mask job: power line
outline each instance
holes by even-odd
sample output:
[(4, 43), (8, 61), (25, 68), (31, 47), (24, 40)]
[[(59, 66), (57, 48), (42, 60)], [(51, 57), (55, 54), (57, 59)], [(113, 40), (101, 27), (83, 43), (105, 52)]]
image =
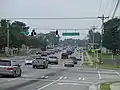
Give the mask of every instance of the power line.
[(98, 11), (98, 15), (99, 15), (101, 8), (102, 4), (102, 0), (100, 0), (100, 5)]
[[(76, 31), (83, 30), (90, 30), (90, 28), (32, 28), (30, 29), (42, 30), (60, 30), (58, 31), (67, 30), (71, 30), (69, 31), (73, 30), (71, 31), (76, 30), (74, 31), (78, 30)], [(99, 30), (100, 29), (102, 28), (95, 28)]]
[(112, 18), (114, 18), (119, 5), (120, 4), (120, 0), (118, 0), (113, 13)]
[[(97, 19), (97, 17), (7, 17), (7, 18), (5, 18), (5, 19), (10, 19), (11, 20), (11, 19), (16, 19), (17, 20), (17, 19), (52, 19), (53, 20), (53, 19)], [(3, 18), (4, 19), (4, 18)]]
[(109, 5), (109, 2), (105, 2), (107, 3), (104, 10), (103, 14), (105, 14)]
[(115, 2), (117, 1), (113, 0), (112, 0), (111, 4), (110, 7), (111, 5), (110, 10), (108, 15), (111, 16), (112, 13), (116, 3)]

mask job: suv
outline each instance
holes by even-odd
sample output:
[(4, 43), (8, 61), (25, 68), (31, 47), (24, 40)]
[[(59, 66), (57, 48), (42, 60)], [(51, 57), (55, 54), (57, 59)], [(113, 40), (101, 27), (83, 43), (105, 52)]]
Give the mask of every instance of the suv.
[(16, 61), (10, 60), (6, 60), (8, 59), (4, 60), (0, 60), (0, 75), (5, 76), (3, 75), (8, 75), (14, 77), (21, 76), (21, 73), (22, 71), (19, 64), (16, 63)]
[(43, 69), (48, 68), (48, 62), (47, 58), (39, 57), (38, 57), (33, 61), (32, 66), (33, 64), (33, 68), (45, 68)]

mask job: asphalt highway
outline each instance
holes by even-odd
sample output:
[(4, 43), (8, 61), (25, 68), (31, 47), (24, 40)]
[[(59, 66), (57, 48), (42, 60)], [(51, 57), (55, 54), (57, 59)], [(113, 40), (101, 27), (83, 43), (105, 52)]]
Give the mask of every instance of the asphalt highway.
[[(63, 65), (64, 61), (60, 59), (59, 60), (59, 64), (57, 65), (49, 65), (48, 69), (33, 69), (32, 66), (29, 65), (25, 66), (24, 64), (24, 60), (27, 58), (25, 57), (23, 58), (20, 59), (20, 60), (22, 71), (22, 76), (20, 77), (15, 78), (7, 77), (0, 77), (0, 90), (68, 90), (66, 89), (73, 90), (97, 90), (96, 85), (101, 82), (113, 80), (119, 80), (120, 76), (120, 71), (115, 70), (99, 69), (95, 68), (91, 68), (80, 66), (81, 62), (80, 60), (77, 65), (74, 66), (76, 67), (64, 67)], [(60, 58), (61, 54), (61, 52), (59, 53), (54, 54)], [(75, 53), (80, 53), (76, 51)]]

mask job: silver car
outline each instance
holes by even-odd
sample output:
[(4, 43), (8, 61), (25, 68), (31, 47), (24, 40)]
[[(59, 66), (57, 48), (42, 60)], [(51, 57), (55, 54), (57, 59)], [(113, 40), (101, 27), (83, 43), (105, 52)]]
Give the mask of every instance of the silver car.
[(32, 65), (32, 63), (34, 59), (32, 58), (27, 58), (25, 61), (25, 65)]
[(38, 68), (36, 69), (41, 68), (45, 68), (43, 69), (48, 68), (48, 60), (46, 58), (40, 57), (38, 57), (33, 61), (32, 66), (33, 64), (33, 68)]
[(74, 61), (72, 59), (68, 59), (66, 60), (65, 60), (64, 64), (65, 68), (66, 66), (70, 66), (74, 67)]
[(22, 71), (19, 64), (16, 63), (18, 62), (11, 60), (6, 60), (8, 59), (4, 60), (0, 60), (0, 75), (5, 76), (3, 75), (8, 75), (14, 77), (21, 76), (21, 73)]

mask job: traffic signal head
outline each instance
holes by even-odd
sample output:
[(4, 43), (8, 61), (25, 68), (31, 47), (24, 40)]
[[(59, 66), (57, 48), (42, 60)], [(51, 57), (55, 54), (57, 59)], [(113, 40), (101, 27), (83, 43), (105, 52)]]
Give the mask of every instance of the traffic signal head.
[(32, 36), (36, 35), (36, 33), (34, 29), (33, 29), (31, 33), (31, 37)]
[(56, 30), (56, 35), (58, 35), (58, 30)]
[(31, 36), (34, 36), (33, 32), (31, 32)]

